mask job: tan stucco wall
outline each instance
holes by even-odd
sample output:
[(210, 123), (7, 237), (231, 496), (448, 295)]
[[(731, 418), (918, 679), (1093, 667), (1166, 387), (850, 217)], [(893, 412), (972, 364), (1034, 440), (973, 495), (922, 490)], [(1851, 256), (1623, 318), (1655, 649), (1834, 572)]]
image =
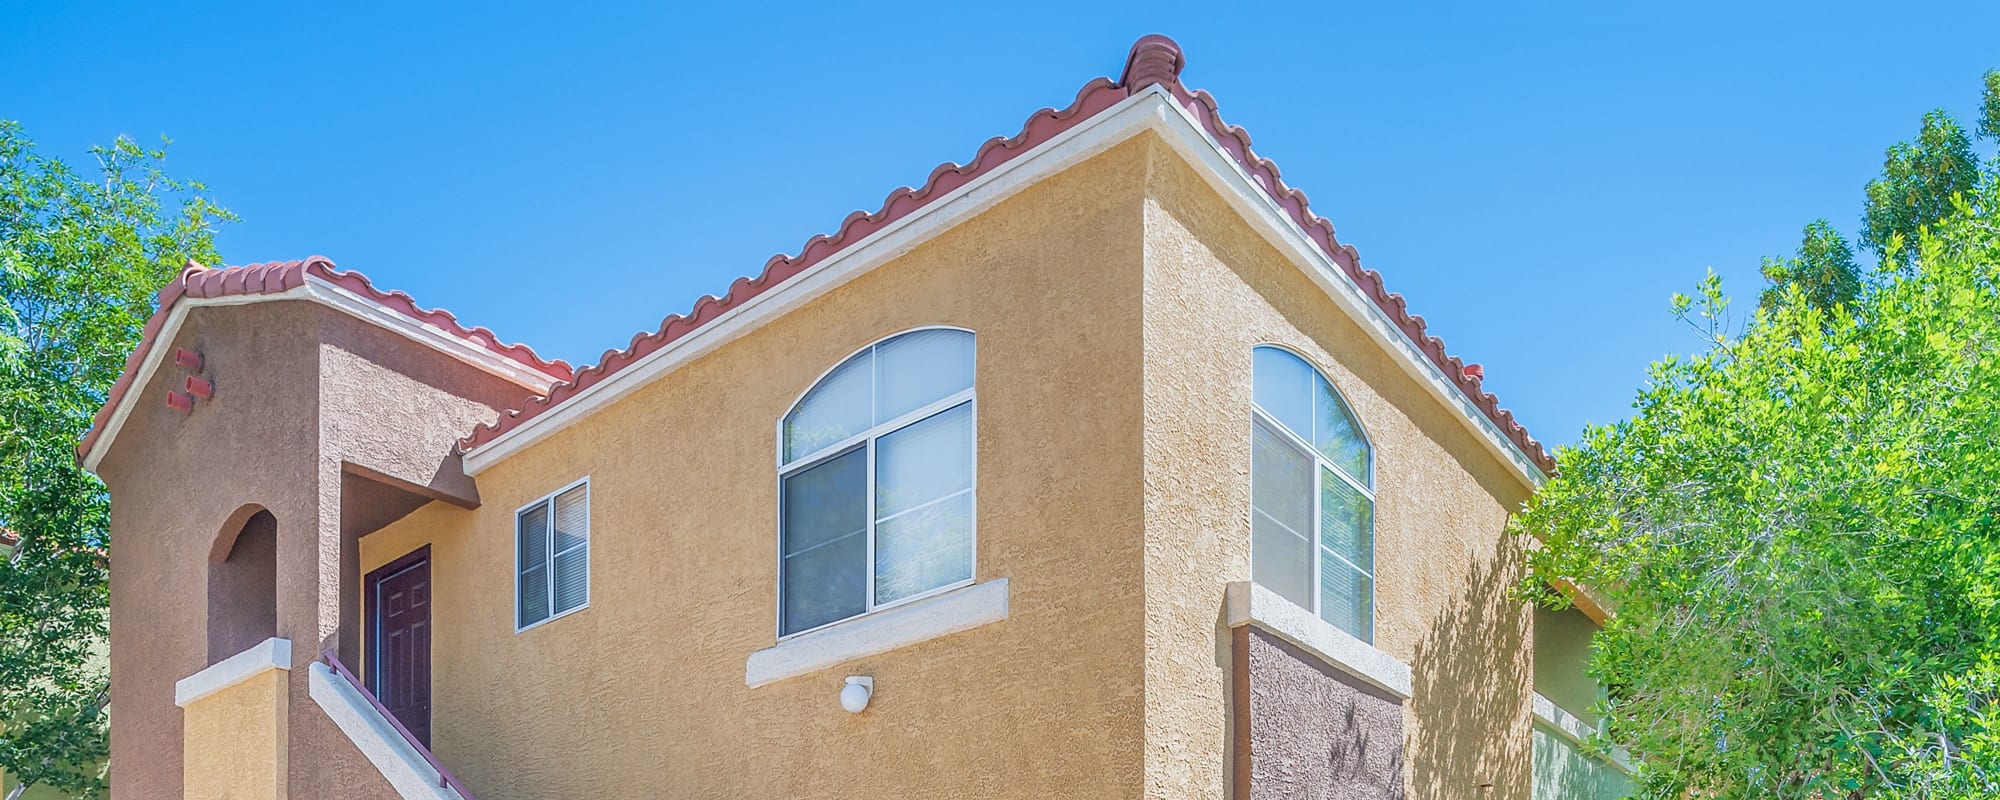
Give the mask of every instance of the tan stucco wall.
[(1537, 608), (1534, 613), (1534, 684), (1536, 691), (1561, 708), (1591, 724), (1596, 724), (1597, 717), (1591, 710), (1599, 695), (1599, 684), (1588, 673), (1591, 643), (1598, 626), (1574, 608), (1557, 611)]
[[(355, 546), (340, 537), (343, 462), (422, 486), (439, 478), (450, 439), (495, 406), (517, 403), (525, 390), (336, 311), (305, 300), (194, 309), (168, 348), (187, 347), (202, 351), (217, 394), (187, 414), (166, 408), (159, 398), (180, 386), (187, 373), (169, 363), (144, 387), (134, 388), (135, 409), (98, 468), (112, 496), (111, 640), (113, 800), (172, 800), (183, 797), (183, 713), (173, 705), (174, 683), (207, 666), (208, 559), (224, 527), (247, 518), (246, 508), (267, 508), (278, 522), (277, 634), (294, 642), (295, 668), (346, 638), (359, 614), (339, 587), (354, 584)], [(293, 759), (288, 775), (292, 794), (302, 796), (301, 787), (339, 787), (344, 797), (380, 797), (390, 788), (309, 698), (303, 669), (288, 686), (290, 748), (313, 757)], [(406, 392), (396, 403), (371, 393), (387, 371), (412, 377), (394, 385)], [(371, 425), (328, 419), (328, 415), (366, 415)], [(403, 446), (396, 458), (381, 457), (384, 439)]]
[(1249, 579), (1249, 436), (1253, 346), (1264, 343), (1284, 344), (1317, 365), (1345, 396), (1376, 447), (1376, 646), (1412, 666), (1415, 695), (1408, 706), (1406, 767), (1413, 798), (1527, 798), (1529, 787), (1529, 611), (1505, 597), (1521, 566), (1519, 547), (1503, 534), (1505, 519), (1531, 491), (1519, 481), (1292, 263), (1264, 240), (1168, 148), (1151, 149), (1145, 217), (1145, 312), (1146, 688), (1146, 795), (1159, 798), (1221, 797), (1228, 784), (1228, 641), (1219, 620), (1225, 582)]
[(186, 797), (207, 800), (284, 800), (287, 796), (288, 695), (286, 670), (269, 669), (249, 679), (191, 703), (183, 709), (186, 748), (184, 773)]
[[(484, 505), (471, 512), (433, 504), (362, 540), (364, 570), (427, 542), (433, 547), (435, 749), (482, 800), (558, 797), (1135, 797), (1141, 793), (1144, 613), (1141, 600), (1140, 217), (1148, 144), (1134, 141), (1085, 162), (689, 365), (477, 476)], [(994, 624), (752, 690), (744, 684), (745, 658), (775, 642), (776, 528), (775, 422), (817, 376), (857, 349), (902, 329), (939, 324), (977, 332), (977, 580), (1010, 579), (1012, 615)], [(517, 635), (513, 626), (513, 510), (586, 474), (591, 477), (591, 607)], [(844, 675), (873, 674), (877, 693), (867, 713), (847, 715), (835, 701)]]

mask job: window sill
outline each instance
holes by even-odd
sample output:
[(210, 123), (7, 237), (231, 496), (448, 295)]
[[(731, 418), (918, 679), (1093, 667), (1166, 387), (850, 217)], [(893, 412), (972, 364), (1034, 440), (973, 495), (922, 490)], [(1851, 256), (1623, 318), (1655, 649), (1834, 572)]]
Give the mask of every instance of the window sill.
[(1406, 700), (1412, 697), (1411, 667), (1398, 659), (1356, 638), (1268, 589), (1248, 581), (1228, 583), (1225, 600), (1227, 625), (1231, 628), (1254, 625), (1315, 656), (1329, 665), (1395, 697)]
[(848, 661), (885, 652), (1006, 619), (1009, 613), (1008, 580), (1003, 578), (967, 586), (916, 602), (869, 614), (787, 640), (749, 655), (744, 672), (746, 685), (753, 688), (824, 669)]

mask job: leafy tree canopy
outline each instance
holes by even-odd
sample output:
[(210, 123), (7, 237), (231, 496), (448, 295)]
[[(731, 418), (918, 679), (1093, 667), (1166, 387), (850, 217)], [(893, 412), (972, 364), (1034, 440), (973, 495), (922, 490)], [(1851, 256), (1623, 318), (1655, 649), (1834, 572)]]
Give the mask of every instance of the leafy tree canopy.
[[(1883, 256), (1881, 267), (1853, 281), (1827, 281), (1809, 265), (1837, 264), (1852, 254), (1823, 222), (1808, 227), (1800, 258), (1779, 265), (1775, 284), (1741, 333), (1733, 333), (1721, 284), (1712, 274), (1695, 297), (1676, 297), (1675, 312), (1705, 337), (1706, 353), (1656, 362), (1627, 422), (1590, 428), (1578, 445), (1558, 452), (1558, 472), (1515, 521), (1516, 531), (1538, 537), (1529, 592), (1548, 578), (1568, 578), (1604, 593), (1617, 611), (1594, 641), (1591, 670), (1605, 686), (1606, 742), (1625, 747), (1638, 763), (1645, 796), (1660, 798), (1988, 798), (2000, 796), (2000, 249), (2000, 181), (1991, 169), (1963, 173), (1961, 134), (1932, 114), (1918, 143), (1892, 149), (1883, 179), (1869, 186), (1869, 245)], [(1885, 206), (1916, 185), (1956, 192), (1889, 212)], [(1985, 131), (1994, 125), (2000, 78), (1989, 74)], [(1837, 283), (1852, 295), (1836, 304), (1815, 291)]]
[(37, 152), (17, 123), (0, 120), (0, 334), (0, 524), (21, 538), (14, 557), (0, 562), (0, 714), (0, 767), (26, 784), (52, 786), (82, 798), (102, 795), (104, 783), (107, 610), (108, 504), (101, 482), (78, 467), (74, 451), (153, 309), (155, 292), (190, 258), (215, 263), (214, 226), (233, 217), (212, 202), (203, 184), (174, 180), (163, 171), (165, 148), (146, 148), (126, 138), (93, 150), (96, 168), (85, 174)]

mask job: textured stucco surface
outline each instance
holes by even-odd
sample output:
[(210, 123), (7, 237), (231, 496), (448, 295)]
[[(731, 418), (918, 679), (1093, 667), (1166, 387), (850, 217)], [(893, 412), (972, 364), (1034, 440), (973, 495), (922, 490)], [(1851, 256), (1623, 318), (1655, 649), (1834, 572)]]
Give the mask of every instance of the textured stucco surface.
[[(1084, 162), (663, 378), (477, 476), (483, 506), (467, 512), (435, 502), (361, 541), (366, 569), (427, 543), (432, 545), (436, 750), (482, 800), (564, 797), (1136, 797), (1141, 793), (1142, 665), (1139, 288), (1140, 210), (1147, 146), (1134, 141)], [(1009, 619), (755, 689), (744, 686), (745, 658), (776, 641), (776, 422), (819, 375), (859, 348), (900, 330), (954, 324), (977, 332), (977, 580), (1010, 579)], [(513, 510), (586, 474), (591, 480), (591, 601), (587, 609), (518, 634), (513, 629)], [(845, 676), (874, 675), (877, 694), (866, 713), (847, 714), (836, 701)]]
[(1401, 702), (1348, 676), (1319, 659), (1263, 631), (1245, 625), (1236, 641), (1245, 650), (1239, 679), (1246, 680), (1248, 708), (1235, 712), (1248, 715), (1249, 800), (1399, 800), (1405, 796), (1404, 767), (1404, 714)]
[(1590, 710), (1599, 695), (1598, 683), (1588, 674), (1591, 640), (1598, 626), (1575, 608), (1556, 611), (1537, 608), (1534, 613), (1534, 686), (1536, 691), (1564, 710), (1593, 726), (1598, 718)]
[(1528, 609), (1505, 598), (1521, 567), (1520, 548), (1503, 533), (1507, 516), (1530, 492), (1440, 403), (1411, 378), (1290, 261), (1253, 230), (1173, 151), (1160, 144), (1150, 149), (1145, 210), (1145, 404), (1147, 796), (1162, 798), (1219, 798), (1232, 782), (1227, 730), (1230, 660), (1219, 614), (1226, 582), (1249, 579), (1249, 412), (1252, 390), (1252, 347), (1266, 342), (1285, 345), (1318, 366), (1345, 397), (1376, 447), (1376, 646), (1412, 666), (1414, 697), (1406, 706), (1406, 772), (1411, 798), (1528, 798), (1529, 700)]
[[(446, 444), (475, 418), (517, 401), (525, 391), (433, 351), (306, 300), (194, 309), (170, 346), (201, 350), (217, 394), (185, 415), (156, 400), (182, 383), (187, 373), (168, 363), (140, 390), (142, 398), (98, 468), (112, 494), (112, 576), (112, 800), (152, 800), (183, 797), (183, 713), (173, 705), (173, 684), (207, 665), (208, 570), (223, 531), (235, 532), (255, 509), (269, 510), (277, 529), (276, 634), (294, 641), (295, 668), (330, 646), (352, 653), (359, 596), (340, 587), (357, 584), (358, 547), (341, 529), (344, 464), (415, 490), (429, 491), (457, 467)], [(292, 759), (288, 779), (294, 797), (305, 787), (340, 786), (347, 797), (381, 797), (390, 789), (345, 738), (309, 701), (304, 671), (287, 681), (290, 751), (312, 756)], [(409, 377), (392, 385), (404, 393), (393, 401), (378, 392), (387, 371)]]
[(185, 796), (207, 800), (284, 800), (287, 796), (286, 786), (288, 755), (287, 748), (288, 704), (287, 671), (269, 668), (254, 677), (200, 699), (183, 709), (186, 747), (185, 762)]

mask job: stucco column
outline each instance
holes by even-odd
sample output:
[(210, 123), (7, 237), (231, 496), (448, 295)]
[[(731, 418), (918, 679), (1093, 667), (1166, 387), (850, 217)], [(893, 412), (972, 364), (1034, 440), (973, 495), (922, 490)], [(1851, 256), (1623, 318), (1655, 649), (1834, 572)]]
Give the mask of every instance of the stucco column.
[(274, 637), (177, 683), (176, 702), (183, 710), (184, 797), (211, 800), (283, 800), (287, 797), (290, 641)]

